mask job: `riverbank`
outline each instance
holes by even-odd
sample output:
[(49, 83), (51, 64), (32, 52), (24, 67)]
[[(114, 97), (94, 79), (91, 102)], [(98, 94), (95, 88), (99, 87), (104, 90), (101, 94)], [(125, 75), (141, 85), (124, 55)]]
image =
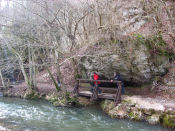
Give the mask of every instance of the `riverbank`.
[(137, 96), (122, 96), (122, 102), (116, 106), (115, 105), (113, 101), (106, 100), (100, 104), (103, 111), (113, 118), (119, 118), (121, 119), (126, 118), (138, 121), (146, 121), (151, 124), (161, 124), (166, 127), (171, 128), (175, 128), (175, 105), (174, 100), (167, 100), (159, 98), (160, 99), (147, 97)]
[(51, 103), (55, 106), (59, 106), (63, 107), (68, 106), (82, 106), (79, 101), (77, 97), (73, 97), (70, 92), (56, 91), (56, 89), (52, 87), (48, 87), (44, 89), (45, 88), (38, 88), (37, 91), (33, 91), (23, 87), (23, 88), (19, 86), (17, 87), (10, 88), (6, 90), (3, 90), (3, 96), (6, 97), (15, 97), (25, 99), (27, 99), (32, 100), (30, 99), (36, 100), (40, 99), (45, 100)]
[[(160, 124), (166, 127), (171, 128), (175, 128), (175, 102), (174, 104), (175, 99), (162, 97), (158, 95), (156, 96), (152, 96), (156, 94), (151, 93), (150, 92), (148, 96), (144, 87), (141, 91), (141, 88), (139, 91), (141, 95), (131, 95), (133, 96), (126, 95), (122, 96), (122, 102), (115, 106), (114, 102), (109, 100), (102, 101), (101, 104), (100, 101), (96, 102), (91, 102), (88, 98), (80, 97), (71, 97), (70, 93), (57, 92), (53, 89), (52, 91), (47, 92), (43, 95), (44, 92), (40, 92), (32, 94), (32, 93), (27, 91), (27, 89), (20, 93), (19, 94), (19, 89), (11, 88), (5, 92), (6, 97), (7, 96), (14, 97), (18, 97), (28, 99), (43, 99), (48, 101), (54, 105), (55, 106), (83, 106), (98, 105), (99, 103), (103, 111), (113, 118), (125, 119), (129, 119), (139, 121), (146, 121), (151, 124)], [(132, 92), (133, 94), (131, 87), (126, 93)], [(137, 93), (138, 90), (133, 90)], [(141, 94), (144, 92), (146, 94)]]
[[(165, 85), (161, 87), (152, 89), (151, 85), (145, 85), (141, 87), (127, 87), (125, 88), (126, 92), (126, 96), (122, 96), (122, 102), (116, 106), (114, 105), (113, 101), (105, 101), (101, 102), (101, 106), (103, 111), (107, 113), (110, 116), (114, 118), (119, 118), (126, 119), (124, 118), (140, 121), (146, 121), (151, 124), (161, 124), (166, 127), (168, 127), (175, 128), (175, 102), (174, 104), (175, 98), (175, 87), (170, 88), (169, 89), (170, 85)], [(38, 75), (37, 80), (38, 81), (37, 88), (37, 92), (32, 91), (28, 90), (26, 85), (24, 82), (20, 84), (6, 90), (4, 90), (4, 96), (13, 97), (17, 97), (25, 99), (43, 99), (48, 101), (51, 103), (55, 106), (70, 106), (68, 107), (75, 106), (85, 106), (98, 105), (101, 101), (93, 102), (86, 98), (82, 97), (73, 97), (71, 93), (70, 92), (72, 91), (73, 87), (68, 89), (68, 91), (62, 90), (58, 92), (54, 86), (54, 85), (47, 72), (43, 71)], [(169, 78), (171, 77), (167, 76), (166, 76), (166, 84), (168, 79)]]
[(147, 123), (143, 122), (138, 122), (122, 119), (112, 119), (108, 116), (104, 114), (104, 112), (98, 107), (100, 106), (94, 106), (78, 108), (55, 107), (51, 104), (45, 101), (39, 100), (30, 100), (15, 98), (6, 98), (0, 97), (0, 108), (1, 112), (0, 119), (0, 126), (10, 131), (50, 131), (70, 131), (68, 130), (75, 131), (111, 131), (116, 131), (116, 129), (119, 131), (136, 131), (140, 130), (149, 131), (172, 131), (174, 130), (164, 128), (159, 125), (148, 125)]

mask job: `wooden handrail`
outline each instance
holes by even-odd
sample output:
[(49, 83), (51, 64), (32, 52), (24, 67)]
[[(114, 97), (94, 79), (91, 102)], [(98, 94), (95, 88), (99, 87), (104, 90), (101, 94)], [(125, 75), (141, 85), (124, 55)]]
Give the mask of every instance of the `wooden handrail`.
[(84, 79), (76, 79), (80, 82), (102, 82), (106, 83), (104, 82), (117, 83), (121, 83), (121, 81), (112, 80), (114, 81), (108, 80), (98, 80)]
[[(121, 96), (122, 86), (122, 82), (120, 81), (112, 80), (114, 81), (108, 80), (100, 80), (84, 79), (77, 79), (77, 83), (76, 87), (75, 87), (73, 92), (78, 96), (79, 94), (79, 89), (82, 88), (92, 88), (90, 87), (84, 87), (80, 86), (81, 81), (82, 83), (95, 82), (96, 82), (96, 83), (93, 88), (92, 95), (90, 97), (91, 100), (97, 100), (99, 97), (98, 89), (100, 88), (102, 90), (109, 90), (109, 91), (111, 90), (116, 91), (115, 97), (113, 98), (116, 105), (120, 102), (121, 102)], [(109, 88), (99, 87), (97, 82), (104, 82), (104, 83), (106, 82), (113, 83), (117, 83), (118, 87), (119, 88)]]
[[(118, 88), (110, 87), (100, 87), (99, 85), (99, 89), (103, 90), (116, 91), (117, 89)], [(93, 88), (90, 86), (79, 86), (79, 88)]]

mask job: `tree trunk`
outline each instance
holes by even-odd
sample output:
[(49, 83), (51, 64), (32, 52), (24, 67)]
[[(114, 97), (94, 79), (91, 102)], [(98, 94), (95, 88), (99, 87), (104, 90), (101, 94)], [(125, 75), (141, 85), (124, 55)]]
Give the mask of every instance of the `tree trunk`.
[(3, 88), (7, 88), (6, 87), (2, 73), (1, 69), (0, 72), (0, 76)]
[[(58, 52), (55, 50), (54, 60), (56, 64), (57, 76), (58, 79), (59, 77), (59, 81), (62, 88), (62, 83), (63, 85), (62, 81), (60, 68), (58, 56)], [(58, 81), (58, 80), (57, 79), (57, 81)]]
[(54, 77), (50, 71), (48, 67), (46, 67), (47, 71), (48, 71), (49, 75), (54, 83), (55, 87), (57, 90), (58, 91), (60, 91), (60, 87), (59, 89), (58, 84)]
[(13, 54), (14, 53), (18, 59), (20, 67), (24, 77), (24, 79), (26, 83), (28, 88), (31, 89), (32, 89), (30, 83), (29, 79), (25, 71), (25, 70), (22, 57), (21, 56), (15, 49), (11, 48), (10, 48)]

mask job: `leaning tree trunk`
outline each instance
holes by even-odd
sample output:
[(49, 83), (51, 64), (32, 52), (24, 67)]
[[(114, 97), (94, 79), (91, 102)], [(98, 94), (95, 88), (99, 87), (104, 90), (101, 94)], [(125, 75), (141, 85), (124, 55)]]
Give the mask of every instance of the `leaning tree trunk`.
[(6, 87), (2, 73), (1, 69), (0, 72), (0, 76), (3, 88), (7, 88)]
[(79, 79), (80, 77), (80, 75), (78, 67), (78, 63), (76, 59), (74, 58), (70, 59), (72, 60), (72, 64), (74, 72), (74, 76), (75, 80)]
[[(58, 53), (55, 49), (54, 60), (56, 64), (57, 76), (59, 78), (60, 84), (62, 86), (63, 83), (62, 82), (61, 74), (59, 62), (59, 60), (58, 56), (59, 58)], [(60, 88), (61, 88), (61, 87), (60, 87)]]
[(32, 49), (29, 47), (28, 46), (28, 51), (29, 65), (29, 77), (30, 75), (29, 79), (30, 78), (29, 82), (30, 82), (31, 89), (33, 89), (37, 91), (37, 87), (36, 89), (37, 85), (36, 78), (36, 69), (34, 55), (34, 49)]
[(15, 55), (18, 59), (19, 64), (23, 75), (24, 77), (24, 79), (26, 83), (28, 88), (32, 90), (29, 79), (25, 70), (22, 57), (21, 56), (15, 49), (11, 48), (10, 48), (13, 54), (14, 52)]
[(57, 90), (58, 91), (60, 91), (60, 87), (59, 89), (58, 84), (56, 80), (50, 71), (48, 67), (46, 67), (47, 72), (48, 70), (49, 75), (54, 83), (55, 87)]

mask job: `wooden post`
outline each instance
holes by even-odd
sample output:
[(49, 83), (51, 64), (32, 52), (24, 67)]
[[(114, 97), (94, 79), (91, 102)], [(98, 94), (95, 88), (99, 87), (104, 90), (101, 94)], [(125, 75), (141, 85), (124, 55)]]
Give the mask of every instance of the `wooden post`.
[(121, 82), (117, 82), (118, 88), (117, 93), (116, 91), (116, 95), (114, 101), (116, 105), (120, 102), (121, 102), (121, 95), (122, 87), (122, 83)]
[(77, 90), (76, 94), (78, 97), (79, 93), (79, 84), (80, 84), (78, 80), (77, 82)]
[(173, 78), (175, 75), (175, 59), (172, 65), (173, 70), (172, 68), (173, 72), (172, 70), (173, 73)]
[(93, 100), (97, 100), (98, 98), (98, 83), (96, 82), (94, 87), (93, 88), (92, 96), (91, 97), (91, 102)]
[(77, 83), (73, 91), (73, 94), (76, 94), (77, 97), (79, 94), (79, 81), (77, 81)]
[(96, 81), (95, 88), (95, 99), (98, 99), (98, 83)]

